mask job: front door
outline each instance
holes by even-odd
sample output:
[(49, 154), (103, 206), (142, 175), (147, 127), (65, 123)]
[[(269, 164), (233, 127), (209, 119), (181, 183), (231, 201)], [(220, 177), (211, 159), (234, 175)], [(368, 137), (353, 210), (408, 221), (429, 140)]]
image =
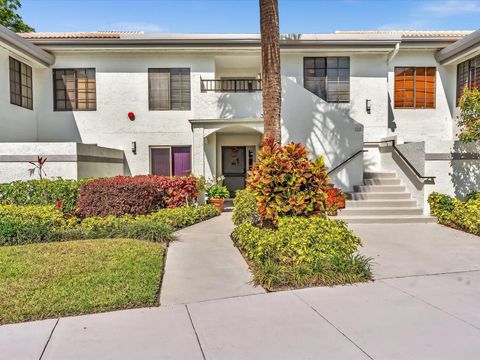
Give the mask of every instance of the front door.
[(224, 184), (228, 189), (232, 198), (237, 190), (245, 188), (246, 170), (246, 147), (228, 146), (222, 146), (222, 168), (223, 176), (225, 177)]

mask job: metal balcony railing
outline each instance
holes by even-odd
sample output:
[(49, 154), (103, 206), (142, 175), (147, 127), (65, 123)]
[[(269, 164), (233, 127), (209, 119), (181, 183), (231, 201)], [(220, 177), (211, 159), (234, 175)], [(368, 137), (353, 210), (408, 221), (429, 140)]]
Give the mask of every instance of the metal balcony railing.
[(259, 79), (229, 79), (213, 80), (201, 79), (201, 92), (249, 92), (262, 91), (262, 81)]

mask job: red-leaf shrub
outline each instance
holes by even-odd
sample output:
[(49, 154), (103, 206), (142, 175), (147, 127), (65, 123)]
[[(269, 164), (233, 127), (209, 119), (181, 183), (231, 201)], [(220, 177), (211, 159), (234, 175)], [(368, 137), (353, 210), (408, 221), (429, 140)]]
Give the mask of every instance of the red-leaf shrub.
[(156, 211), (162, 208), (173, 208), (192, 203), (196, 199), (197, 193), (196, 182), (196, 178), (192, 176), (186, 177), (171, 177), (143, 175), (134, 177), (122, 176), (92, 180), (82, 185), (80, 191), (80, 196), (78, 202), (78, 212), (81, 217), (102, 216), (106, 216), (110, 215), (119, 216), (126, 214), (138, 215), (145, 214)]

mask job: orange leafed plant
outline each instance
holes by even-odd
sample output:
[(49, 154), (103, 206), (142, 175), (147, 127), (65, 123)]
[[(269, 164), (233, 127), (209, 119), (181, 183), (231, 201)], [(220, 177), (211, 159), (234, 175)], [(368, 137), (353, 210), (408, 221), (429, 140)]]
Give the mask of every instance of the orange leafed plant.
[(324, 160), (320, 157), (313, 161), (309, 159), (309, 153), (303, 145), (293, 143), (282, 146), (277, 145), (272, 138), (265, 138), (257, 156), (257, 160), (248, 174), (247, 188), (255, 194), (260, 215), (265, 222), (276, 223), (279, 216), (308, 216), (327, 212), (327, 191), (331, 186)]

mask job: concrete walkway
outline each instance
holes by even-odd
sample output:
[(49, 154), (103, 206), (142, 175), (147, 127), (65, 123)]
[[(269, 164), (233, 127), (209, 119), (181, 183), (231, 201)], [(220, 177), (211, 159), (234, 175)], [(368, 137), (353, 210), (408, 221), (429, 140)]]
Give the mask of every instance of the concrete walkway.
[(163, 281), (161, 290), (160, 305), (182, 304), (215, 299), (262, 293), (266, 292), (260, 287), (253, 287), (250, 283), (252, 277), (247, 265), (238, 250), (233, 244), (230, 236), (233, 226), (231, 219), (231, 213), (224, 213), (217, 217), (181, 230), (177, 232), (178, 240), (170, 244), (167, 255)]
[[(365, 245), (362, 251), (375, 258), (378, 281), (365, 284), (328, 288), (318, 288), (262, 294), (256, 294), (182, 304), (65, 318), (20, 324), (0, 326), (0, 358), (13, 359), (270, 359), (368, 359), (480, 360), (480, 238), (433, 224), (425, 225), (354, 225), (355, 230), (363, 237)], [(203, 230), (208, 239), (227, 245), (206, 235), (211, 230), (220, 235), (221, 222), (228, 217), (224, 216), (196, 226), (201, 234)], [(186, 279), (193, 287), (196, 277)], [(224, 282), (226, 288), (239, 289)], [(226, 293), (211, 292), (223, 297)]]

